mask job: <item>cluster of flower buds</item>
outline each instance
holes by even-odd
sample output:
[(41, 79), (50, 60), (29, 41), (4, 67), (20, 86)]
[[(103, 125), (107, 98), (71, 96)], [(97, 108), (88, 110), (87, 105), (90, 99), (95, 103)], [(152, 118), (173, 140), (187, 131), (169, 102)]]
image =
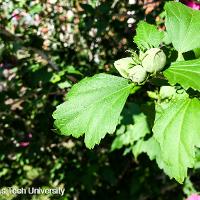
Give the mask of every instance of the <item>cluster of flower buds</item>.
[(134, 58), (129, 57), (120, 59), (114, 63), (115, 67), (124, 78), (126, 78), (130, 79), (135, 83), (140, 84), (144, 82), (147, 79), (148, 73), (154, 74), (161, 71), (164, 67), (166, 63), (166, 56), (162, 49), (156, 48), (152, 48), (141, 54), (139, 59), (134, 57)]

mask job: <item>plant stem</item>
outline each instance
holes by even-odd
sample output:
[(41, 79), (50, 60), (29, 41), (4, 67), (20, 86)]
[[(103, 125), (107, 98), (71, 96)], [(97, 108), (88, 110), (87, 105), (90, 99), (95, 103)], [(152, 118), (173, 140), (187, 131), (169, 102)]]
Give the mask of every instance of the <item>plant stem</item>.
[(180, 52), (178, 52), (177, 62), (178, 61), (184, 61), (184, 58), (182, 53)]

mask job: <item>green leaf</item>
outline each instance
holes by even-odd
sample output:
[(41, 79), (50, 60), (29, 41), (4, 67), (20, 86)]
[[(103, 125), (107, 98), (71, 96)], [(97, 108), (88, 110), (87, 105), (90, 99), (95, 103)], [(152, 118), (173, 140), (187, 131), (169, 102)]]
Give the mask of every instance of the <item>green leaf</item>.
[(58, 84), (58, 87), (62, 89), (71, 87), (73, 85), (67, 80)]
[(159, 143), (161, 151), (159, 156), (157, 152), (157, 157), (162, 160), (161, 166), (170, 177), (174, 177), (178, 182), (182, 183), (187, 175), (187, 168), (193, 168), (195, 161), (195, 147), (200, 147), (200, 125), (199, 121), (200, 117), (200, 101), (197, 99), (184, 98), (176, 101), (167, 108), (163, 113), (155, 122), (153, 129), (155, 139)]
[(144, 116), (144, 113), (138, 113), (138, 114), (133, 116), (134, 124), (129, 126), (127, 129), (127, 134), (129, 135), (131, 143), (133, 143), (143, 137), (146, 136), (147, 133), (150, 133), (149, 127), (147, 122), (147, 118), (145, 114)]
[[(74, 66), (69, 66), (71, 65), (68, 66), (63, 70), (70, 74), (74, 74), (83, 76), (83, 74), (79, 71), (77, 69), (76, 70)], [(63, 73), (63, 75), (64, 75), (64, 74)]]
[(129, 144), (129, 138), (127, 138), (125, 133), (122, 134), (116, 137), (112, 143), (111, 147), (111, 151), (113, 151), (117, 149), (120, 149), (125, 145)]
[(55, 121), (55, 126), (60, 130), (62, 134), (67, 135), (71, 135), (75, 137), (79, 137), (85, 133), (85, 143), (88, 148), (93, 148), (95, 144), (99, 144), (100, 140), (108, 133), (113, 133), (118, 123), (119, 117), (126, 100), (132, 88), (132, 84), (128, 84), (128, 80), (118, 77), (110, 75), (104, 74), (99, 74), (92, 77), (84, 79), (77, 84), (74, 85), (68, 94), (68, 100), (62, 104), (58, 106), (56, 110), (53, 114)]
[[(135, 145), (149, 133), (150, 133), (150, 130), (148, 125), (147, 118), (145, 114), (141, 112), (140, 107), (136, 104), (132, 103), (128, 105), (128, 107), (123, 111), (124, 113), (124, 118), (126, 118), (122, 120), (122, 123), (126, 121), (127, 123), (127, 121), (131, 124), (126, 125), (122, 125), (118, 131), (117, 132), (118, 135), (117, 136), (113, 142), (112, 145), (111, 150), (119, 149), (126, 145), (131, 145), (133, 150)], [(131, 120), (130, 122), (128, 121)]]
[(152, 137), (146, 141), (142, 141), (144, 142), (140, 144), (140, 153), (142, 152), (146, 152), (151, 160), (156, 159), (156, 157), (158, 158), (160, 154), (160, 146), (158, 142), (156, 141), (154, 137)]
[(135, 116), (134, 117), (134, 124), (130, 124), (126, 126), (126, 131), (120, 135), (116, 137), (114, 141), (113, 142), (111, 149), (113, 150), (116, 149), (120, 149), (122, 146), (127, 145), (134, 145), (134, 142), (139, 140), (139, 139), (144, 137), (146, 134), (150, 132), (147, 121), (146, 116), (142, 113), (139, 114)]
[(195, 50), (194, 48), (194, 53), (196, 58), (200, 58), (200, 48), (196, 48)]
[(151, 160), (152, 160), (156, 159), (157, 165), (158, 163), (159, 168), (163, 169), (167, 175), (168, 174), (171, 178), (170, 173), (170, 169), (168, 165), (163, 161), (161, 155), (162, 157), (160, 145), (153, 136), (146, 141), (142, 140), (141, 140), (136, 147), (137, 149), (137, 153), (139, 154), (143, 153), (147, 153), (150, 159)]
[(168, 79), (170, 84), (173, 85), (177, 84), (178, 83), (185, 89), (192, 88), (195, 90), (196, 90), (200, 91), (200, 59), (195, 59), (197, 60), (182, 61), (176, 62), (171, 65), (168, 69), (164, 71), (164, 76)]
[(37, 5), (32, 6), (30, 9), (29, 13), (31, 14), (35, 14), (40, 13), (43, 9), (43, 7), (39, 4), (35, 4)]
[(164, 37), (164, 32), (159, 31), (156, 27), (156, 26), (149, 24), (143, 21), (141, 21), (140, 23), (139, 21), (136, 31), (136, 36), (134, 37), (134, 41), (137, 45), (142, 51), (146, 49), (149, 49), (153, 47), (159, 47), (160, 43), (161, 44)]
[(144, 144), (147, 144), (145, 143), (147, 142), (142, 139), (139, 140), (135, 143), (137, 144), (132, 145), (131, 149), (135, 159), (137, 160), (138, 156), (142, 153), (144, 152)]
[(200, 11), (194, 10), (178, 2), (169, 2), (165, 4), (166, 16), (166, 21), (165, 23), (167, 32), (172, 43), (175, 49), (181, 53), (189, 51), (194, 49), (200, 47), (200, 34), (198, 34), (200, 31), (200, 22), (199, 24), (200, 18)]
[(167, 32), (164, 32), (163, 44), (164, 42), (166, 45), (170, 45), (168, 44), (172, 43)]

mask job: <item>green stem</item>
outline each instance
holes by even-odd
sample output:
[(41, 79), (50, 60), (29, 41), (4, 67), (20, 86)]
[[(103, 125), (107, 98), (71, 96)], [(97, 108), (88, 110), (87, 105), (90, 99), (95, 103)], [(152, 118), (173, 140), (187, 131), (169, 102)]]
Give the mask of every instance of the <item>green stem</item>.
[(177, 62), (178, 61), (184, 61), (185, 60), (182, 53), (180, 52), (178, 52)]
[(132, 88), (130, 92), (130, 94), (133, 94), (137, 92), (141, 87), (141, 86), (134, 84), (136, 83), (131, 83)]

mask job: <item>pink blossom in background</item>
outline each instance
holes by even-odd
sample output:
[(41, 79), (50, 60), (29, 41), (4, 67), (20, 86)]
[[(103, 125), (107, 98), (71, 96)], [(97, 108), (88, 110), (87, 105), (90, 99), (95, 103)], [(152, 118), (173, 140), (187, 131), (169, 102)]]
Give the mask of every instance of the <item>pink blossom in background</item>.
[(15, 26), (18, 25), (19, 25), (20, 21), (24, 24), (27, 25), (32, 25), (37, 26), (39, 25), (41, 20), (39, 15), (38, 14), (32, 15), (28, 13), (25, 11), (16, 9), (16, 10), (13, 11), (12, 16), (12, 22)]
[(19, 145), (21, 147), (25, 147), (29, 146), (30, 142), (20, 142)]
[[(30, 141), (22, 141), (24, 142), (20, 142), (19, 145), (21, 147), (26, 147), (30, 145)], [(27, 138), (28, 136), (28, 140), (29, 140), (33, 137), (32, 133), (28, 133)]]
[(20, 20), (21, 16), (20, 15), (20, 11), (18, 10), (14, 10), (12, 14), (12, 18), (17, 21)]
[(190, 196), (187, 200), (200, 200), (200, 195), (194, 194)]
[(28, 138), (32, 138), (32, 133), (29, 133), (28, 136)]
[(182, 0), (181, 2), (188, 6), (188, 7), (192, 7), (191, 8), (196, 10), (200, 10), (200, 2), (198, 2), (191, 0)]

